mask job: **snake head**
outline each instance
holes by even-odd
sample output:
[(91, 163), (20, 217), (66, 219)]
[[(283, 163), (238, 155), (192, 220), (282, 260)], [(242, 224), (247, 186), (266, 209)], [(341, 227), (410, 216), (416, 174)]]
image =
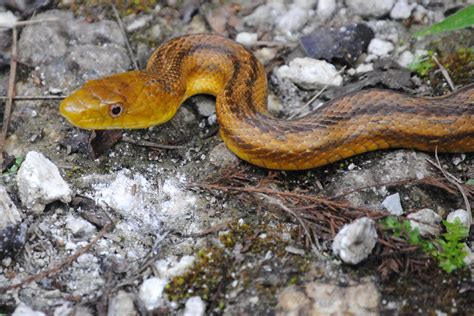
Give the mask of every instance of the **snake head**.
[(164, 123), (173, 117), (181, 100), (177, 97), (169, 94), (157, 81), (144, 72), (140, 71), (131, 71), (124, 73), (118, 74), (95, 80), (89, 81), (61, 102), (60, 107), (60, 113), (75, 126), (86, 129), (122, 129), (143, 128)]

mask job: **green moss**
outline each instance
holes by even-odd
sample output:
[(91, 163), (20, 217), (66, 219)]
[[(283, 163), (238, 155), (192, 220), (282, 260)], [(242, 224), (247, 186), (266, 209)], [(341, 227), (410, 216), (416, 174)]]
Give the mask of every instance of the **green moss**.
[[(289, 244), (280, 237), (282, 227), (271, 227), (265, 224), (255, 225), (233, 223), (229, 225), (229, 231), (219, 236), (220, 245), (213, 245), (197, 250), (196, 259), (191, 269), (183, 275), (173, 278), (165, 288), (165, 292), (170, 300), (183, 303), (186, 298), (197, 295), (213, 304), (212, 308), (224, 309), (227, 289), (233, 288), (232, 284), (237, 281), (240, 287), (255, 289), (260, 297), (265, 297), (269, 300), (274, 300), (275, 294), (280, 288), (289, 284), (296, 284), (300, 282), (300, 276), (308, 270), (310, 260), (302, 256), (288, 254), (285, 249)], [(282, 277), (277, 279), (277, 284), (269, 284), (265, 282), (265, 272), (261, 268), (261, 262), (270, 251), (273, 258), (267, 262), (273, 266), (272, 273), (281, 273)], [(235, 259), (235, 252), (239, 244), (239, 256), (244, 258), (240, 260)], [(281, 272), (275, 267), (283, 267)], [(284, 267), (291, 270), (283, 272)]]

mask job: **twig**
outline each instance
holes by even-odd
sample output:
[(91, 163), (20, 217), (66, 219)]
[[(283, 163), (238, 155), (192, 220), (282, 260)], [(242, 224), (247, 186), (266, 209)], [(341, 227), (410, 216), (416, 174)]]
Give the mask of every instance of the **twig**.
[(12, 45), (11, 52), (10, 69), (8, 86), (7, 97), (4, 113), (2, 129), (0, 137), (0, 165), (4, 164), (3, 163), (3, 156), (5, 148), (5, 143), (12, 109), (13, 99), (15, 92), (16, 71), (17, 65), (16, 56), (17, 58), (17, 31), (16, 27), (12, 27)]
[(111, 3), (112, 8), (114, 12), (117, 22), (118, 23), (125, 41), (127, 49), (133, 63), (134, 67), (135, 70), (139, 70), (139, 67), (138, 62), (134, 54), (133, 53), (131, 46), (126, 33), (123, 23), (121, 19), (118, 11), (113, 3)]
[(138, 141), (126, 136), (122, 136), (122, 141), (139, 146), (146, 147), (161, 149), (178, 149), (183, 147), (184, 146), (174, 145), (170, 145), (160, 144), (148, 141)]
[(48, 22), (52, 22), (59, 21), (59, 19), (57, 18), (45, 18), (47, 19), (34, 20), (22, 21), (16, 22), (13, 26), (2, 24), (0, 24), (0, 27), (3, 28), (13, 28), (25, 26), (39, 23)]
[(433, 60), (437, 65), (445, 78), (452, 91), (456, 91), (456, 89), (449, 74), (447, 70), (439, 61), (436, 57), (435, 55), (431, 56)]
[(90, 250), (97, 242), (101, 238), (105, 235), (112, 226), (112, 222), (109, 222), (101, 229), (97, 235), (93, 238), (91, 242), (58, 264), (47, 270), (31, 276), (25, 278), (19, 282), (11, 285), (7, 286), (0, 287), (0, 294), (10, 290), (21, 287), (32, 282), (38, 281), (44, 278), (48, 277), (61, 271), (65, 267), (70, 265), (78, 258), (82, 255)]
[[(27, 100), (61, 100), (67, 97), (68, 96), (59, 95), (61, 96), (14, 96), (12, 99), (16, 101), (16, 100), (20, 101)], [(9, 97), (7, 96), (0, 96), (0, 100), (8, 100)]]
[(448, 174), (442, 167), (439, 160), (437, 149), (437, 146), (435, 149), (435, 155), (436, 161), (438, 168), (442, 172), (446, 179), (457, 187), (461, 194), (465, 203), (466, 211), (468, 214), (469, 223), (472, 223), (472, 213), (470, 203), (466, 193), (463, 187), (453, 175)]

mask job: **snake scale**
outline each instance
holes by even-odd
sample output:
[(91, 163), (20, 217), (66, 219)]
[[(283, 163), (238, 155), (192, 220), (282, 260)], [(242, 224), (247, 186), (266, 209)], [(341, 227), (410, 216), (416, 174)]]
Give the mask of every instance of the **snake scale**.
[(189, 97), (196, 94), (210, 94), (216, 96), (216, 113), (222, 138), (230, 150), (242, 159), (259, 166), (272, 169), (291, 170), (309, 169), (328, 164), (354, 155), (381, 149), (398, 148), (457, 153), (474, 151), (474, 86), (469, 85), (447, 96), (432, 98), (414, 97), (391, 90), (369, 89), (347, 94), (329, 101), (317, 110), (303, 117), (290, 120), (273, 117), (267, 113), (267, 80), (263, 66), (247, 49), (235, 42), (220, 36), (200, 34), (178, 37), (169, 41), (158, 48), (150, 58), (145, 70), (126, 72), (91, 81), (65, 99), (60, 105), (60, 113), (75, 126), (87, 129), (121, 129), (144, 128), (164, 123), (172, 118), (181, 104)]

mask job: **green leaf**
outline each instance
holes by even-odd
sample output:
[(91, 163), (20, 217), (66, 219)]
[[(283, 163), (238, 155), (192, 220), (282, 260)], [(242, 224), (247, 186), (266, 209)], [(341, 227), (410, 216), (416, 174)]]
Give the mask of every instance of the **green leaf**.
[(432, 25), (415, 33), (414, 36), (420, 37), (434, 34), (443, 32), (452, 31), (469, 27), (474, 25), (474, 5), (472, 5), (467, 7), (460, 10), (454, 14), (450, 15), (440, 22)]
[(470, 179), (465, 183), (468, 185), (474, 186), (474, 179)]

